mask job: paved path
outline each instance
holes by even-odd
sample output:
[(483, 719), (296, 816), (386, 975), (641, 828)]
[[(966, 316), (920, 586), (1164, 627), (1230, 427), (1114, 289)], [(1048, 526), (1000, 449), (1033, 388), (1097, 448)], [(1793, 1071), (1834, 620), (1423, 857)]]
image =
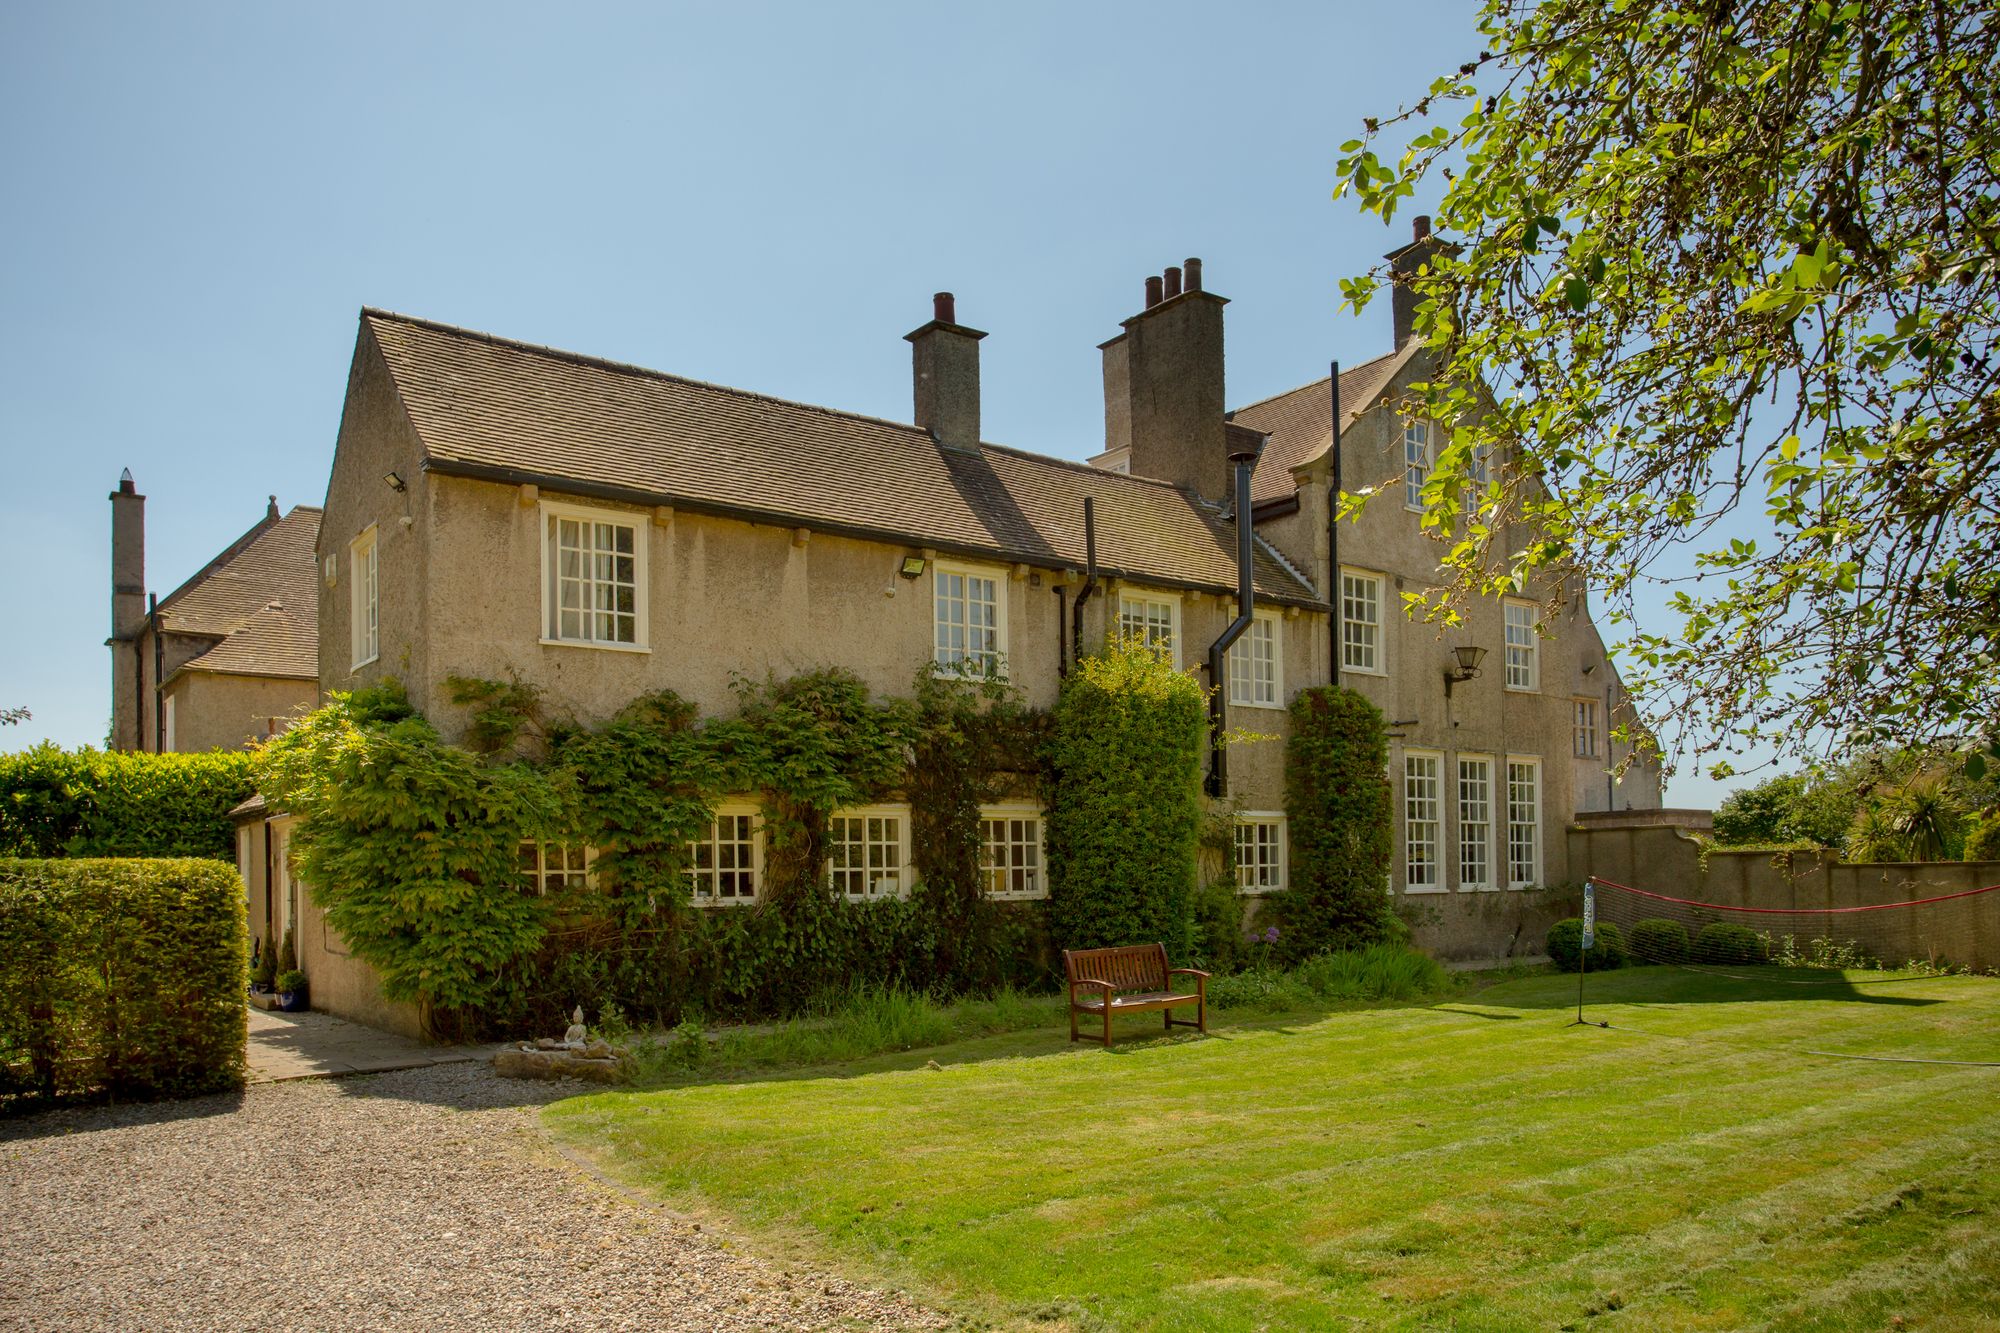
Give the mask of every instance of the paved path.
[(431, 1045), (316, 1012), (287, 1013), (249, 1008), (249, 1079), (253, 1083), (398, 1070), (488, 1059), (496, 1047), (474, 1045), (448, 1046)]
[(795, 1262), (754, 1258), (717, 1231), (715, 1221), (668, 1212), (606, 1185), (557, 1149), (538, 1124), (538, 1104), (579, 1092), (579, 1085), (501, 1080), (481, 1063), (461, 1062), (373, 1075), (266, 1083), (233, 1095), (139, 1105), (67, 1110), (0, 1122), (0, 1330), (234, 1333), (380, 1329), (445, 1333), (525, 1330), (700, 1331), (945, 1328), (949, 1321), (894, 1294), (865, 1289)]

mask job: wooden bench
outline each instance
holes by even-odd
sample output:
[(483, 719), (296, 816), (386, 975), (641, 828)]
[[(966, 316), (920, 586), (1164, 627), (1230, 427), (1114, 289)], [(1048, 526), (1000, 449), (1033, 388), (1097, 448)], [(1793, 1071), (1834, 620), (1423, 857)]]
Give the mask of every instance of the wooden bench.
[[(1116, 1013), (1162, 1010), (1168, 1030), (1174, 1025), (1193, 1026), (1206, 1033), (1205, 988), (1208, 972), (1189, 968), (1170, 968), (1163, 943), (1063, 952), (1068, 988), (1071, 1041), (1079, 1039), (1077, 1016), (1079, 1011), (1102, 1015), (1102, 1043), (1108, 1048), (1112, 1043), (1112, 1016)], [(1197, 1007), (1196, 1021), (1173, 1019), (1172, 1007), (1190, 1005)], [(1193, 991), (1174, 991), (1172, 979), (1183, 976), (1195, 978)]]

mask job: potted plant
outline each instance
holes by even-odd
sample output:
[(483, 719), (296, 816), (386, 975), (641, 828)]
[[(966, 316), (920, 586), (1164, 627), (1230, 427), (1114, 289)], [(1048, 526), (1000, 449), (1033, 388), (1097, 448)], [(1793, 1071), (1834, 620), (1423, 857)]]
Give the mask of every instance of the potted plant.
[(268, 935), (261, 943), (252, 961), (251, 992), (258, 995), (271, 993), (277, 974), (276, 960)]
[(309, 1009), (306, 974), (294, 968), (278, 974), (275, 982), (280, 1001), (280, 1009), (285, 1012), (299, 1012)]

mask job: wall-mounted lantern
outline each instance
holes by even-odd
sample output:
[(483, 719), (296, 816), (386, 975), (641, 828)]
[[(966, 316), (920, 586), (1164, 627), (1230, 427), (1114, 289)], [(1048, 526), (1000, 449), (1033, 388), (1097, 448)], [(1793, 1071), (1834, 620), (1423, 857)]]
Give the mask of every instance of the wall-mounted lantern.
[(1487, 650), (1477, 646), (1463, 645), (1452, 649), (1456, 660), (1455, 665), (1447, 665), (1444, 670), (1445, 693), (1449, 697), (1455, 684), (1469, 681), (1481, 675), (1480, 665)]

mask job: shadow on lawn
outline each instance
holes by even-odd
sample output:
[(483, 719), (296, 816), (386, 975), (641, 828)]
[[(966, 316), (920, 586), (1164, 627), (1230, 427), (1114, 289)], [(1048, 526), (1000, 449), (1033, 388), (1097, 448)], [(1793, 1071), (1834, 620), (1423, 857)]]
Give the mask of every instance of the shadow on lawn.
[[(1645, 1006), (1786, 1001), (1807, 1001), (1919, 1007), (1946, 1003), (1939, 998), (1909, 993), (1909, 989), (1952, 978), (1935, 976), (1851, 977), (1837, 970), (1767, 966), (1715, 968), (1663, 965), (1649, 965), (1583, 975), (1584, 1003)], [(1578, 995), (1578, 976), (1572, 974), (1554, 974), (1500, 983), (1469, 997), (1471, 1003), (1503, 1009), (1574, 1009)]]

